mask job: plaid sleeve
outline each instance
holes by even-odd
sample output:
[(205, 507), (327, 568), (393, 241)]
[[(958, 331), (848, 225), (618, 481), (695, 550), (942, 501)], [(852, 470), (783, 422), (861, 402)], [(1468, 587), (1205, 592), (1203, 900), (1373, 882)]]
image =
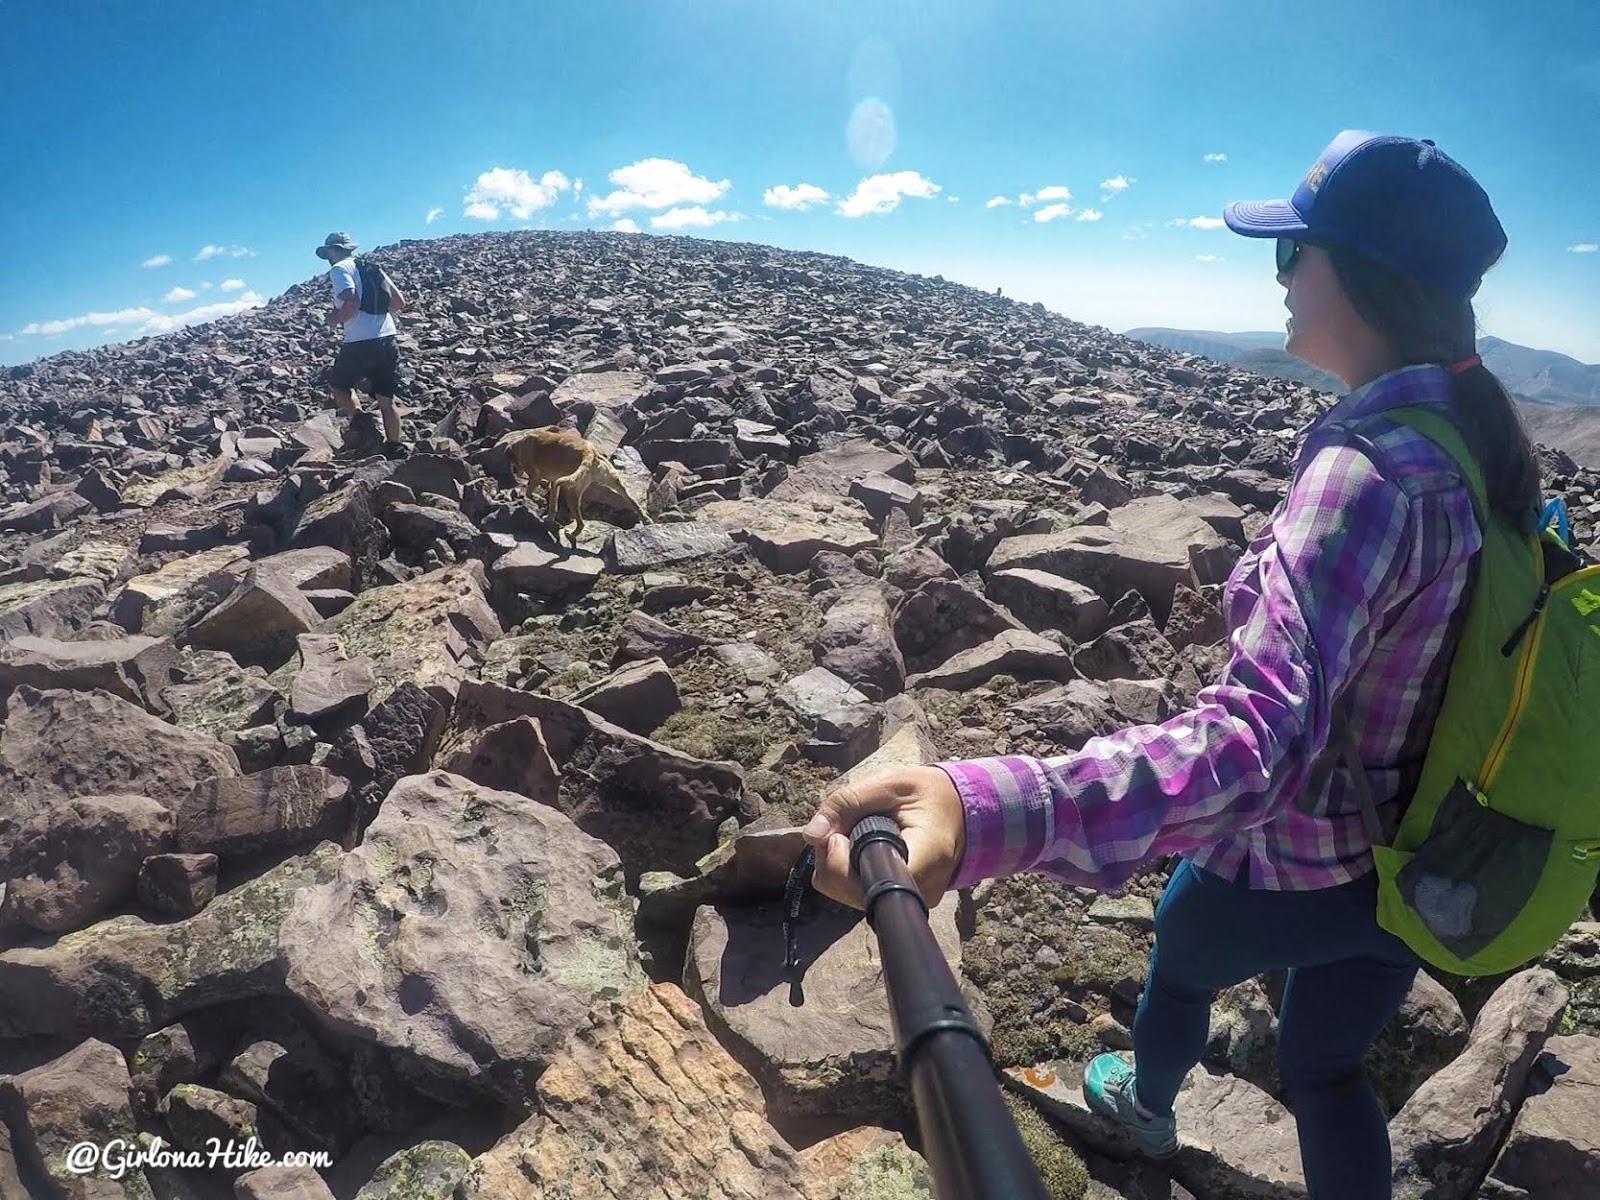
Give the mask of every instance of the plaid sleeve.
[(1356, 447), (1332, 444), (1306, 457), (1252, 572), (1236, 580), (1229, 613), (1231, 657), (1219, 681), (1198, 693), (1195, 707), (1160, 724), (1137, 726), (1089, 741), (1079, 753), (1046, 759), (1012, 756), (940, 763), (960, 793), (965, 815), (966, 848), (953, 887), (1034, 868), (1083, 886), (1116, 887), (1151, 859), (1211, 844), (1228, 833), (1264, 824), (1299, 789), (1329, 735), (1330, 701), (1367, 659), (1383, 612), (1403, 597), (1412, 523), (1408, 498)]

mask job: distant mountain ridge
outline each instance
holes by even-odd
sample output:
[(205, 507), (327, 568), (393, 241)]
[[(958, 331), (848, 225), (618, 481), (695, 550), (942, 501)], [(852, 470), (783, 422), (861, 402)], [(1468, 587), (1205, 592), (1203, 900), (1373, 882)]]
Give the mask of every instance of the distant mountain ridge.
[[(1480, 339), (1479, 350), (1486, 364), (1515, 397), (1537, 404), (1600, 406), (1600, 365), (1585, 364), (1559, 352), (1535, 349), (1487, 336)], [(1275, 377), (1291, 379), (1335, 392), (1344, 390), (1338, 379), (1287, 355), (1283, 350), (1284, 333), (1257, 331), (1238, 333), (1146, 327), (1128, 330), (1124, 336), (1184, 353), (1195, 354)]]
[[(1567, 452), (1578, 463), (1600, 466), (1600, 365), (1589, 365), (1557, 352), (1534, 349), (1486, 336), (1479, 341), (1480, 355), (1517, 401), (1525, 425), (1534, 439)], [(1272, 377), (1293, 380), (1337, 394), (1345, 390), (1340, 380), (1283, 352), (1283, 334), (1278, 332), (1229, 333), (1149, 327), (1130, 330), (1124, 336), (1183, 353), (1198, 355)]]

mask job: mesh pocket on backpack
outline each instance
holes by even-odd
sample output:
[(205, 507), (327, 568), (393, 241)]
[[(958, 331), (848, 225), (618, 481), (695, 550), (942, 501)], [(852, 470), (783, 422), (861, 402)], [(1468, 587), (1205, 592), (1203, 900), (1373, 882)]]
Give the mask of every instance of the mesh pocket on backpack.
[(1402, 896), (1438, 941), (1461, 959), (1472, 957), (1507, 929), (1527, 905), (1548, 863), (1553, 832), (1525, 824), (1482, 805), (1473, 790), (1459, 779), (1436, 811), (1428, 836), (1395, 879)]

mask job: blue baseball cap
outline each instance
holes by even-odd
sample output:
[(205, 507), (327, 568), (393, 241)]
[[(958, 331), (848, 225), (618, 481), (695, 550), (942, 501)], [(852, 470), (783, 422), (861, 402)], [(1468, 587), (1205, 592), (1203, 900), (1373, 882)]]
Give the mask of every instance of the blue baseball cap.
[(1287, 237), (1335, 243), (1410, 278), (1432, 285), (1458, 298), (1469, 299), (1476, 291), (1483, 275), (1502, 255), (1508, 240), (1484, 190), (1463, 167), (1437, 149), (1433, 142), (1352, 130), (1336, 136), (1312, 166), (1289, 200), (1233, 203), (1223, 211), (1227, 227), (1244, 236), (1267, 238)]

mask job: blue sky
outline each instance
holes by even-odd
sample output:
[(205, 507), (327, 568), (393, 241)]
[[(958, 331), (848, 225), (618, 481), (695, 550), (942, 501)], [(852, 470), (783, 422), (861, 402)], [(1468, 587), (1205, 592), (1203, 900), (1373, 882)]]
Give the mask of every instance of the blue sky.
[(364, 246), (483, 229), (638, 227), (823, 251), (991, 288), (1115, 330), (1143, 324), (1236, 330), (1282, 327), (1282, 293), (1272, 278), (1270, 246), (1213, 227), (1228, 200), (1286, 197), (1326, 142), (1346, 127), (1432, 138), (1485, 184), (1510, 235), (1510, 249), (1478, 295), (1484, 332), (1600, 363), (1600, 84), (1600, 4), (1593, 0), (1327, 0), (1302, 6), (1239, 0), (391, 0), (200, 2), (185, 0), (0, 0), (0, 363), (160, 330), (269, 298), (321, 268), (310, 251), (330, 229), (349, 230)]

